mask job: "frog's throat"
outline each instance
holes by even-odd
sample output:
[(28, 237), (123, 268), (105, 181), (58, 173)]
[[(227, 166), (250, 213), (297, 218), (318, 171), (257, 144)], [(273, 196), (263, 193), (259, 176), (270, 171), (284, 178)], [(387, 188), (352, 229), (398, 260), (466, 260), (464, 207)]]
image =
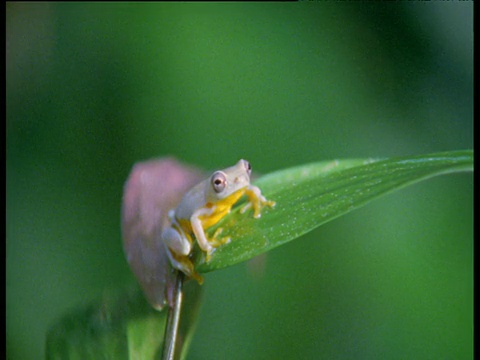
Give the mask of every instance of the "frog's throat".
[(207, 203), (205, 207), (212, 209), (211, 213), (207, 215), (203, 215), (199, 217), (202, 224), (203, 229), (205, 230), (211, 227), (216, 224), (231, 211), (231, 209), (236, 202), (245, 194), (246, 188), (236, 191), (225, 198), (215, 203)]

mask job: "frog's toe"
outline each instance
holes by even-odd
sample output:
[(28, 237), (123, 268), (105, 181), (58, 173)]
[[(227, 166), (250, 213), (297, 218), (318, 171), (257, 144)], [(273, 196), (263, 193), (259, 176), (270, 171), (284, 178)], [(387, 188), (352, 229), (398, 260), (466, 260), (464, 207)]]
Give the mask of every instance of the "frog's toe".
[(249, 202), (243, 206), (240, 210), (241, 215), (242, 214), (244, 213), (252, 207), (252, 203), (250, 202)]
[(194, 279), (201, 285), (202, 285), (204, 281), (203, 277), (197, 272), (195, 271), (189, 276)]
[(210, 262), (210, 261), (212, 257), (213, 252), (214, 254), (215, 249), (210, 249), (212, 250), (207, 251), (205, 257), (205, 259), (206, 263)]
[(218, 247), (227, 244), (231, 242), (231, 238), (229, 237), (223, 237), (225, 238), (215, 239), (215, 247)]
[(218, 238), (210, 239), (209, 241), (213, 248), (217, 248), (230, 242), (230, 237), (226, 237), (222, 238)]
[(221, 232), (222, 234), (223, 228), (218, 228), (213, 235), (208, 241), (211, 246), (215, 248), (216, 248), (230, 242), (230, 238), (229, 237), (225, 237), (221, 238), (220, 236)]
[(274, 206), (275, 208), (276, 202), (271, 200), (267, 200), (265, 203), (265, 205), (273, 208)]

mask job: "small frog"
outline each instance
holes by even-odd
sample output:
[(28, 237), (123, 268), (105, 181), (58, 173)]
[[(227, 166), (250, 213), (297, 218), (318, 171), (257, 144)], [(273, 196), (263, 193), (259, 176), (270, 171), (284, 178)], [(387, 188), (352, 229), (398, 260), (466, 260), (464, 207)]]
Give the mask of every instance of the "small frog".
[(203, 279), (195, 270), (190, 257), (193, 246), (193, 234), (201, 250), (206, 253), (206, 258), (208, 262), (216, 248), (229, 242), (229, 238), (217, 238), (223, 229), (218, 228), (212, 238), (208, 239), (204, 231), (217, 223), (230, 212), (233, 205), (245, 194), (248, 198), (248, 202), (241, 210), (242, 214), (252, 206), (255, 218), (260, 218), (262, 206), (274, 207), (275, 202), (266, 200), (259, 188), (250, 184), (251, 166), (249, 162), (242, 159), (236, 165), (213, 173), (208, 179), (203, 181), (192, 188), (185, 194), (177, 208), (169, 212), (170, 226), (163, 231), (161, 238), (166, 246), (167, 254), (173, 267), (202, 283)]

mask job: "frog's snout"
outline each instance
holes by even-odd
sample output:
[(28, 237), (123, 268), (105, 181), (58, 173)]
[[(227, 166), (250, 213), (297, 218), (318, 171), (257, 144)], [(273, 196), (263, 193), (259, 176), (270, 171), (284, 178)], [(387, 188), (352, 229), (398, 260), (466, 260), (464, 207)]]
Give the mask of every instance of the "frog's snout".
[(239, 184), (246, 183), (250, 181), (249, 177), (246, 175), (240, 175), (242, 176), (235, 177), (234, 182), (235, 184)]

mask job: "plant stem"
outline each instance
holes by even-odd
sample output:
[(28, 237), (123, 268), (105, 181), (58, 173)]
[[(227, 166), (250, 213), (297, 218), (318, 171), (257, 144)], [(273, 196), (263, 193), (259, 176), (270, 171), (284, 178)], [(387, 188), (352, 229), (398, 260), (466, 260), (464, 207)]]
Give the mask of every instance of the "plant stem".
[(173, 304), (170, 304), (165, 333), (162, 360), (174, 360), (175, 356), (175, 350), (177, 339), (180, 321), (181, 307), (183, 298), (183, 294), (182, 289), (184, 278), (184, 274), (180, 271), (176, 271), (174, 293), (173, 300)]

